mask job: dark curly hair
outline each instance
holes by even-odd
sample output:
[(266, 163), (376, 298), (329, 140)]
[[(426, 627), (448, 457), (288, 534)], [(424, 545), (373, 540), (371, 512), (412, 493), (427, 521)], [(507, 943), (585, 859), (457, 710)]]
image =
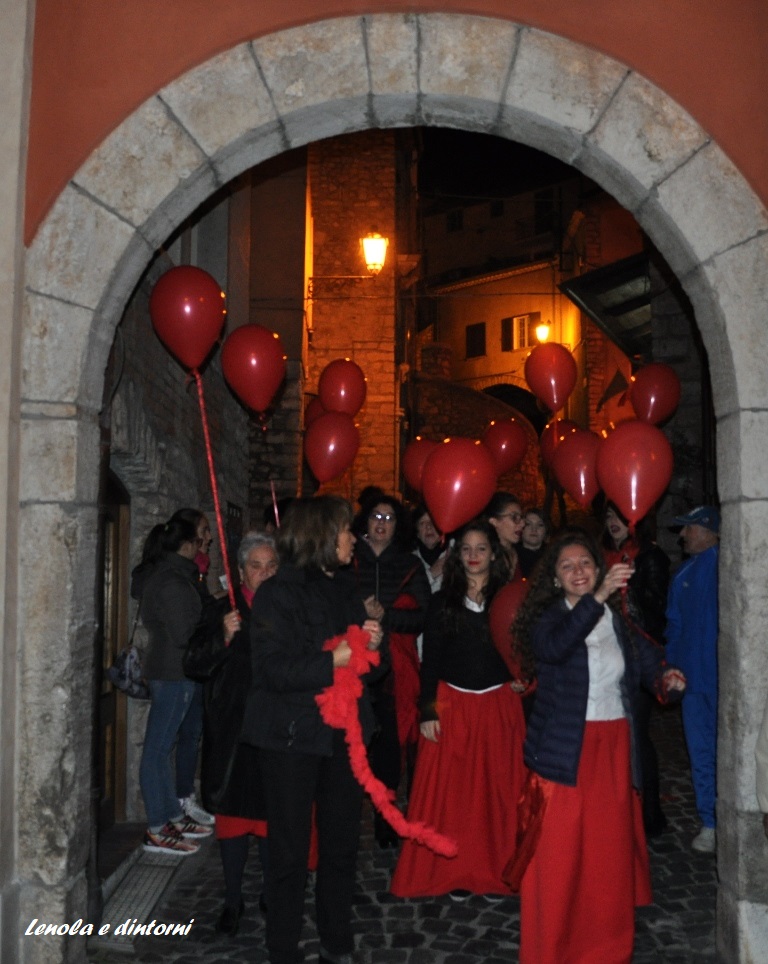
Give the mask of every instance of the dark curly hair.
[[(596, 565), (596, 586), (600, 585), (606, 575), (606, 564), (603, 554), (594, 538), (585, 530), (572, 526), (548, 546), (537, 567), (537, 573), (527, 596), (519, 610), (512, 629), (513, 641), (513, 654), (521, 667), (522, 675), (530, 678), (534, 675), (535, 663), (530, 641), (532, 630), (541, 615), (557, 601), (564, 598), (564, 591), (556, 579), (556, 567), (562, 551), (569, 546), (581, 546), (591, 555)], [(615, 606), (615, 595), (609, 599), (609, 604)]]

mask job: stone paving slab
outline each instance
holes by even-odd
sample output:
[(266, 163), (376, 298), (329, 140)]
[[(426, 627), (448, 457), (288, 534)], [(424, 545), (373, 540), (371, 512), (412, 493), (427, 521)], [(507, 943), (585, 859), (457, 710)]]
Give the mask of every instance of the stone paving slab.
[[(369, 811), (365, 813), (354, 912), (357, 941), (356, 961), (360, 964), (479, 964), (516, 961), (519, 945), (519, 899), (510, 897), (493, 906), (478, 896), (457, 904), (447, 897), (406, 900), (389, 895), (388, 884), (398, 851), (376, 848)], [(678, 708), (655, 711), (652, 726), (661, 764), (662, 802), (671, 827), (661, 836), (649, 842), (655, 903), (638, 911), (634, 964), (688, 964), (715, 960), (716, 858), (691, 851), (690, 843), (698, 828)], [(142, 964), (219, 964), (230, 962), (265, 964), (264, 921), (257, 907), (262, 880), (255, 845), (246, 870), (244, 891), (246, 911), (236, 938), (221, 938), (213, 932), (221, 907), (223, 884), (217, 846), (210, 842), (176, 879), (173, 890), (151, 914), (159, 921), (187, 923), (192, 916), (196, 920), (187, 938), (138, 938), (133, 947), (133, 960)], [(309, 962), (316, 958), (318, 944), (314, 927), (312, 877), (308, 882), (303, 945)], [(93, 961), (116, 960), (93, 947), (88, 954)]]

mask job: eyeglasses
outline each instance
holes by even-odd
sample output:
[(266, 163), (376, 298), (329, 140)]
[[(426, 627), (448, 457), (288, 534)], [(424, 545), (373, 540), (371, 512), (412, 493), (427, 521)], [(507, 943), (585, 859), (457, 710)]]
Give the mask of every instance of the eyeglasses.
[(519, 512), (511, 512), (507, 513), (502, 513), (497, 515), (496, 518), (500, 519), (505, 518), (510, 518), (514, 523), (518, 523), (523, 520), (523, 515)]
[(390, 522), (395, 521), (395, 515), (388, 513), (385, 514), (381, 513), (375, 513), (370, 517), (374, 520), (378, 522)]

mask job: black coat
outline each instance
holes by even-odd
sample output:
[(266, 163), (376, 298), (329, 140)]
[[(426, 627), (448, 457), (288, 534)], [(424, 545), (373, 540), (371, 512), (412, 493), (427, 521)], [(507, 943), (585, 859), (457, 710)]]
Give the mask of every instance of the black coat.
[[(251, 649), (253, 680), (245, 712), (242, 739), (255, 746), (278, 751), (332, 756), (333, 730), (323, 722), (314, 697), (333, 682), (333, 656), (322, 648), (326, 640), (345, 631), (350, 624), (362, 625), (367, 617), (361, 598), (348, 583), (313, 569), (299, 569), (284, 563), (275, 575), (259, 588), (258, 603), (251, 617)], [(359, 707), (364, 740), (369, 740), (373, 730), (373, 715), (365, 686)]]
[[(252, 679), (250, 633), (251, 610), (239, 589), (236, 593), (236, 604), (241, 617), (241, 628), (227, 647), (225, 659), (204, 685), (204, 721), (201, 763), (201, 792), (203, 805), (210, 812), (253, 819), (266, 819), (256, 748), (240, 742), (244, 715)], [(221, 636), (224, 630), (219, 622), (218, 632)]]

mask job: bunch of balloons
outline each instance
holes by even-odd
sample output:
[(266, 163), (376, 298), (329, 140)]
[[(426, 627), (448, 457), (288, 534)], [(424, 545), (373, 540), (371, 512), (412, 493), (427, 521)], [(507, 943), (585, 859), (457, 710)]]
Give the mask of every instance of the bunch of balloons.
[(319, 379), (318, 396), (308, 404), (305, 414), (304, 455), (315, 477), (321, 483), (334, 479), (345, 472), (353, 462), (359, 448), (360, 438), (354, 419), (365, 401), (367, 387), (364, 374), (356, 363), (347, 358), (333, 361), (324, 368)]
[(638, 418), (621, 423), (603, 439), (595, 433), (582, 429), (569, 420), (555, 419), (545, 428), (541, 438), (541, 460), (551, 468), (563, 489), (582, 507), (587, 508), (601, 489), (609, 500), (613, 501), (632, 526), (647, 514), (669, 484), (673, 466), (672, 450), (667, 438), (656, 425), (675, 412), (680, 396), (679, 378), (670, 367), (662, 364), (648, 364), (633, 376), (629, 396)]
[[(167, 271), (156, 283), (150, 296), (149, 308), (153, 326), (163, 344), (185, 368), (189, 369), (196, 382), (210, 479), (220, 543), (222, 547), (226, 545), (211, 444), (200, 367), (212, 351), (220, 336), (226, 314), (225, 295), (214, 278), (202, 269), (192, 266), (178, 266)], [(269, 406), (285, 375), (285, 359), (278, 335), (259, 325), (247, 324), (236, 329), (226, 338), (222, 351), (222, 368), (225, 378), (236, 395), (247, 405), (261, 413)], [(234, 609), (235, 602), (227, 556), (224, 552), (223, 560), (229, 588), (230, 603)]]
[(528, 441), (525, 429), (514, 418), (490, 422), (481, 440), (462, 437), (447, 438), (441, 444), (419, 437), (410, 442), (403, 453), (402, 468), (406, 482), (415, 490), (421, 493), (436, 525), (443, 533), (452, 531), (471, 519), (483, 509), (495, 491), (499, 475), (511, 471), (521, 463), (525, 455)]

